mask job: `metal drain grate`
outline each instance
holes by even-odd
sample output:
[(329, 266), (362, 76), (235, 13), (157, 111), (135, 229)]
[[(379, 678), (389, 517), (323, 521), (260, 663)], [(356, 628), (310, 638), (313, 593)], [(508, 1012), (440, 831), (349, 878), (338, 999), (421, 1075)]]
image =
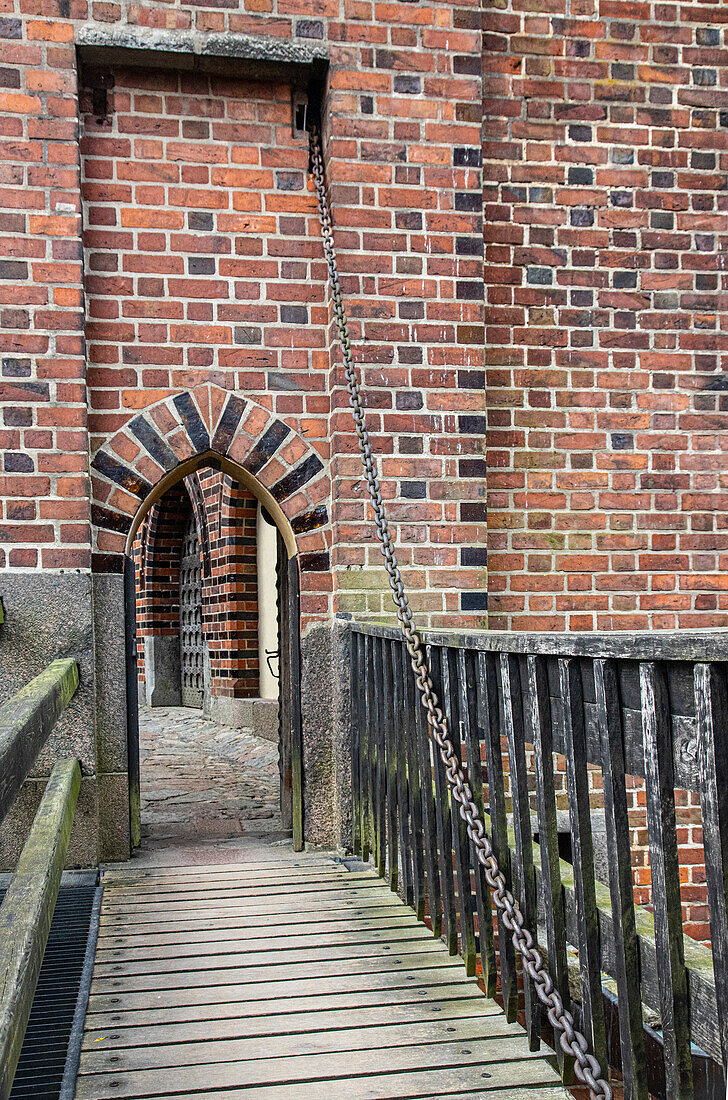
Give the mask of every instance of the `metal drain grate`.
[(67, 1061), (75, 1057), (72, 1073), (74, 1078), (78, 1052), (68, 1050), (72, 1035), (80, 1042), (79, 1028), (74, 1026), (78, 1004), (81, 1026), (85, 1013), (87, 993), (79, 999), (85, 975), (85, 965), (93, 916), (98, 910), (97, 898), (102, 892), (97, 886), (73, 886), (60, 888), (29, 1021), (9, 1100), (59, 1100)]

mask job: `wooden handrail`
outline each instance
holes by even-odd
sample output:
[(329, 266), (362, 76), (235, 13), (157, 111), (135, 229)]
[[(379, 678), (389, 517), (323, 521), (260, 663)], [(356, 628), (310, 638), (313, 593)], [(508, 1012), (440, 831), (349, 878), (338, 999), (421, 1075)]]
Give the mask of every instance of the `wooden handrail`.
[(81, 782), (81, 772), (77, 759), (65, 759), (55, 765), (18, 863), (15, 874), (0, 908), (0, 1100), (9, 1098), (42, 963), (69, 843), (73, 818)]
[[(608, 1060), (623, 1073), (626, 1096), (687, 1096), (686, 1079), (697, 1098), (725, 1093), (724, 1071), (728, 1052), (728, 638), (692, 638), (682, 647), (677, 639), (584, 637), (493, 635), (441, 631), (424, 635), (432, 679), (503, 870), (540, 945), (558, 990), (586, 1029), (603, 1066)], [(401, 634), (386, 626), (350, 622), (353, 850), (373, 859), (419, 914), (428, 913), (435, 931), (474, 968), (479, 954), (484, 986), (492, 996), (498, 983), (507, 1017), (515, 1018), (519, 1003), (516, 958), (446, 787), (442, 760), (430, 743)], [(679, 875), (683, 854), (686, 866), (704, 858), (711, 946), (683, 935)], [(630, 845), (637, 828), (652, 871), (651, 913), (634, 900)], [(527, 979), (521, 991), (525, 1022), (534, 1047), (553, 1038)], [(697, 793), (689, 813), (703, 832), (685, 839), (677, 831), (684, 790)], [(569, 1084), (572, 1066), (556, 1051), (564, 1081)], [(571, 843), (560, 859), (561, 838)]]
[(54, 661), (42, 672), (0, 707), (0, 822), (2, 822), (47, 740), (59, 716), (74, 694), (79, 682), (78, 664), (73, 658), (63, 658)]

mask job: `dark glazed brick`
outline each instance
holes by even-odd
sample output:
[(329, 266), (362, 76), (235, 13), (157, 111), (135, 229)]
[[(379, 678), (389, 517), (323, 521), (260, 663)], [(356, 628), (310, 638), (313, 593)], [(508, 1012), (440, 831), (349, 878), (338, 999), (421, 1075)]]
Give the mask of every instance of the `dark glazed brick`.
[(620, 289), (635, 288), (637, 285), (637, 271), (621, 271), (615, 270), (613, 274), (613, 286)]
[(285, 324), (293, 324), (295, 325), (308, 323), (308, 307), (299, 305), (281, 305), (280, 310), (281, 322)]
[(216, 271), (216, 261), (214, 257), (194, 256), (188, 257), (188, 272), (192, 275), (214, 275)]
[(127, 516), (100, 506), (96, 504), (92, 504), (91, 511), (91, 519), (93, 524), (98, 527), (124, 534), (128, 533), (132, 524), (132, 520)]
[(461, 565), (464, 567), (483, 567), (487, 566), (487, 549), (479, 547), (461, 547)]
[(568, 180), (569, 184), (584, 185), (592, 185), (594, 181), (594, 173), (592, 168), (577, 166), (571, 166), (568, 171)]
[(5, 452), (3, 460), (3, 464), (5, 472), (20, 473), (28, 473), (33, 472), (35, 468), (33, 458), (29, 455), (24, 453), (10, 452)]
[(143, 500), (152, 490), (151, 484), (113, 456), (100, 449), (91, 462), (91, 466), (109, 479)]
[(129, 428), (145, 449), (165, 470), (170, 471), (176, 467), (178, 463), (175, 454), (164, 440), (160, 436), (152, 425), (147, 421), (143, 415), (139, 415), (130, 422)]
[(589, 227), (593, 225), (595, 217), (593, 210), (585, 207), (575, 207), (570, 212), (570, 222), (572, 226), (581, 227)]
[(462, 523), (485, 523), (487, 520), (487, 504), (484, 502), (463, 502), (460, 506), (460, 518)]
[(458, 416), (459, 430), (465, 434), (471, 434), (484, 435), (487, 429), (487, 419), (486, 415), (462, 414)]
[(463, 611), (486, 611), (488, 606), (488, 597), (486, 592), (461, 592), (460, 604)]
[(235, 435), (247, 403), (245, 399), (232, 393), (228, 398), (214, 435), (212, 443), (212, 449), (222, 454), (226, 453)]
[(692, 72), (693, 83), (699, 86), (715, 86), (717, 83), (717, 70), (712, 68), (694, 68)]
[(480, 147), (455, 147), (453, 161), (455, 167), (480, 167), (482, 164), (482, 153)]
[(484, 295), (484, 283), (480, 281), (458, 281), (456, 284), (456, 296), (458, 300), (475, 301), (479, 301), (483, 299)]
[(210, 446), (209, 434), (191, 395), (187, 393), (176, 395), (173, 402), (181, 418), (182, 422), (197, 453), (199, 454), (209, 450)]
[(418, 410), (423, 407), (423, 398), (421, 393), (417, 391), (401, 391), (396, 393), (395, 400), (395, 406), (398, 411)]
[(485, 459), (471, 459), (460, 459), (458, 468), (460, 477), (465, 478), (480, 478), (485, 479), (487, 476), (487, 463)]
[(278, 449), (286, 438), (291, 434), (291, 428), (279, 420), (275, 420), (266, 431), (257, 444), (245, 459), (243, 465), (251, 474), (256, 474)]
[(205, 231), (211, 231), (214, 226), (214, 219), (211, 213), (204, 212), (190, 211), (187, 216), (188, 226), (190, 230)]
[(400, 485), (401, 496), (406, 499), (426, 499), (427, 495), (427, 487), (425, 482), (419, 481), (402, 481)]
[(484, 250), (484, 243), (481, 236), (460, 236), (456, 238), (456, 255), (470, 255), (479, 256), (483, 254)]
[(481, 74), (482, 62), (480, 56), (464, 55), (456, 55), (453, 60), (453, 72), (460, 75), (469, 75), (479, 77)]
[(322, 21), (318, 20), (298, 20), (295, 27), (295, 33), (296, 37), (312, 39), (324, 39), (324, 25)]
[(306, 484), (324, 468), (320, 459), (315, 455), (311, 455), (271, 487), (271, 495), (280, 502), (286, 499)]
[(292, 530), (297, 534), (305, 533), (312, 530), (318, 529), (326, 525), (329, 521), (328, 511), (325, 505), (320, 505), (313, 509), (297, 516), (291, 521)]
[(0, 87), (15, 89), (21, 87), (20, 70), (15, 68), (0, 68)]
[(328, 572), (330, 569), (330, 556), (328, 551), (302, 553), (299, 557), (299, 561), (301, 572)]
[(394, 76), (393, 87), (395, 94), (419, 94), (422, 90), (422, 80), (420, 76), (402, 75)]
[(22, 21), (18, 18), (0, 16), (0, 39), (22, 39)]
[(459, 212), (479, 212), (482, 208), (482, 197), (479, 191), (468, 192), (459, 191), (455, 193), (455, 210)]
[(462, 389), (479, 390), (485, 388), (485, 372), (480, 370), (459, 370), (457, 378), (458, 389)]
[(570, 126), (568, 131), (570, 140), (581, 143), (582, 142), (591, 142), (592, 138), (592, 130), (591, 126), (575, 124)]
[(31, 376), (31, 359), (20, 359), (12, 357), (4, 357), (2, 360), (2, 371), (3, 377), (12, 378), (26, 378)]
[(632, 450), (634, 447), (634, 436), (630, 433), (621, 433), (615, 432), (611, 434), (611, 444), (613, 450)]
[(7, 280), (25, 280), (28, 276), (28, 265), (26, 261), (10, 260), (0, 260), (0, 279)]
[(540, 267), (527, 267), (527, 283), (539, 285), (551, 285), (553, 282), (553, 273), (550, 268)]

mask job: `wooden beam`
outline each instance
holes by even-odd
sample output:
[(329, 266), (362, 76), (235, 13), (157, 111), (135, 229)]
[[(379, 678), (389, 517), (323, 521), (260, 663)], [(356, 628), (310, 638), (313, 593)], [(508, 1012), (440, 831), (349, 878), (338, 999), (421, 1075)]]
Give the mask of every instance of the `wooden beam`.
[(58, 718), (74, 694), (79, 682), (78, 666), (73, 658), (64, 658), (55, 661), (0, 707), (0, 822), (4, 818), (47, 740)]
[(72, 822), (81, 782), (80, 766), (76, 759), (66, 759), (56, 764), (49, 780), (12, 881), (0, 908), (0, 1066), (0, 1100), (8, 1100), (23, 1041), (50, 928), (70, 838)]

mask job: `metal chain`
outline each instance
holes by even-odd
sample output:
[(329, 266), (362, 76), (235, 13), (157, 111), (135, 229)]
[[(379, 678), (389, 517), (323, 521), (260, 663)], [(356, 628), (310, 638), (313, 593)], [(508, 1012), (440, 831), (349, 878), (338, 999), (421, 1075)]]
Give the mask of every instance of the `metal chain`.
[(573, 1057), (576, 1077), (590, 1089), (592, 1097), (613, 1100), (612, 1088), (602, 1077), (599, 1062), (589, 1051), (586, 1037), (575, 1027), (573, 1015), (565, 1006), (547, 971), (532, 934), (524, 925), (524, 917), (499, 867), (469, 784), (449, 736), (447, 720), (438, 702), (404, 585), (391, 538), (368, 433), (365, 426), (358, 374), (354, 365), (350, 338), (335, 254), (332, 223), (326, 190), (321, 141), (318, 127), (310, 130), (310, 152), (335, 319), (346, 373), (347, 387), (370, 498), (375, 517), (377, 538), (380, 542), (394, 602), (427, 720), (430, 736), (437, 747), (446, 771), (447, 780), (488, 883), (493, 891), (493, 899), (523, 961), (523, 968), (533, 981), (539, 998), (546, 1008), (549, 1022), (560, 1035), (559, 1042), (565, 1054)]

